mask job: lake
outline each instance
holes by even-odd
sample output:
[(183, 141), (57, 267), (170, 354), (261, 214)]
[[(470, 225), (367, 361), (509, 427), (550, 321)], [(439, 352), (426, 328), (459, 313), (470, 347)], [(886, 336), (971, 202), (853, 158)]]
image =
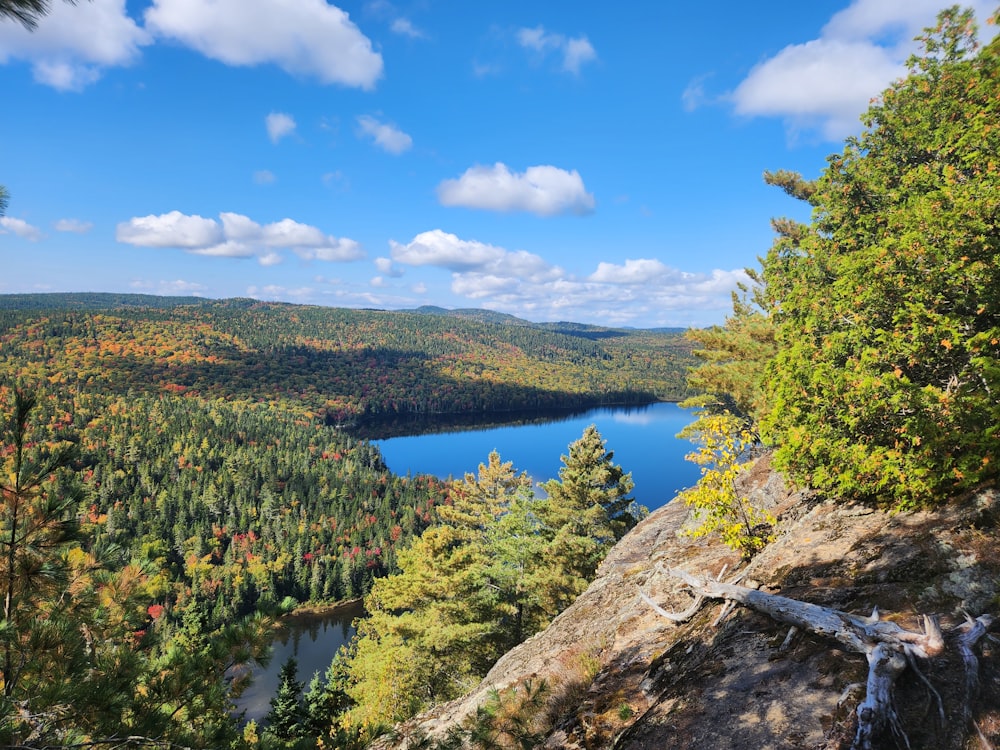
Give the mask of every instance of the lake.
[(254, 666), (252, 671), (253, 681), (237, 701), (237, 708), (246, 711), (246, 719), (260, 722), (270, 709), (270, 700), (277, 690), (279, 682), (278, 675), (281, 667), (290, 656), (295, 657), (298, 663), (298, 680), (306, 687), (317, 670), (322, 678), (340, 646), (347, 644), (354, 635), (353, 620), (363, 614), (361, 603), (342, 606), (329, 613), (295, 615), (284, 618), (272, 644), (272, 658), (266, 667)]
[[(569, 444), (580, 438), (586, 426), (596, 425), (616, 463), (633, 476), (635, 500), (652, 511), (670, 501), (679, 491), (696, 483), (700, 475), (699, 467), (683, 459), (694, 446), (675, 437), (692, 419), (691, 413), (671, 403), (655, 403), (647, 406), (595, 409), (577, 413), (547, 414), (547, 419), (539, 423), (537, 414), (520, 419), (519, 423), (396, 437), (372, 441), (380, 450), (389, 468), (398, 475), (430, 474), (445, 479), (476, 471), (479, 464), (487, 462), (490, 451), (497, 450), (503, 461), (512, 461), (517, 471), (526, 471), (536, 483), (557, 477)], [(316, 670), (323, 676), (337, 650), (353, 636), (352, 620), (363, 612), (359, 606), (353, 610), (343, 610), (324, 616), (289, 619), (275, 641), (272, 659), (266, 669), (256, 668), (253, 683), (237, 703), (246, 713), (246, 718), (260, 721), (269, 709), (269, 701), (277, 688), (279, 670), (289, 655), (298, 659), (298, 680), (306, 685)], [(404, 431), (397, 422), (392, 427), (393, 434)], [(419, 424), (410, 422), (410, 429), (419, 428)]]
[(614, 461), (631, 474), (635, 485), (633, 495), (638, 502), (652, 510), (670, 501), (679, 491), (696, 483), (700, 475), (699, 467), (683, 459), (694, 447), (691, 443), (675, 437), (693, 418), (690, 412), (672, 403), (655, 403), (645, 406), (595, 409), (551, 418), (547, 422), (488, 427), (473, 430), (404, 436), (372, 441), (379, 448), (389, 468), (398, 475), (425, 473), (443, 478), (461, 477), (467, 472), (475, 472), (479, 464), (487, 462), (490, 451), (497, 450), (503, 461), (512, 461), (517, 471), (526, 471), (536, 483), (558, 476), (562, 455), (567, 454), (569, 444), (580, 438), (585, 428), (594, 423), (607, 444), (606, 448), (614, 452)]

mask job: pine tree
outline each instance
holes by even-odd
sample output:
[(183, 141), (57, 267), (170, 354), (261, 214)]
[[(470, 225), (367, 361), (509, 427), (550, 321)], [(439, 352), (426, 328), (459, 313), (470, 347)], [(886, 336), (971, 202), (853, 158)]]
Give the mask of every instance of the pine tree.
[(642, 512), (629, 495), (634, 486), (630, 475), (614, 462), (614, 452), (606, 450), (605, 442), (596, 427), (592, 425), (586, 428), (581, 438), (570, 445), (568, 454), (561, 457), (563, 465), (559, 471), (559, 478), (547, 481), (541, 487), (549, 496), (540, 516), (546, 527), (547, 542), (543, 554), (547, 564), (538, 571), (538, 586), (544, 593), (547, 609), (553, 616), (571, 603), (586, 587), (594, 576), (597, 566), (607, 552), (638, 520)]
[(279, 672), (279, 685), (277, 691), (270, 701), (270, 709), (265, 718), (269, 731), (281, 740), (290, 740), (302, 735), (304, 712), (300, 697), (302, 690), (302, 685), (297, 679), (297, 660), (290, 656), (282, 666)]

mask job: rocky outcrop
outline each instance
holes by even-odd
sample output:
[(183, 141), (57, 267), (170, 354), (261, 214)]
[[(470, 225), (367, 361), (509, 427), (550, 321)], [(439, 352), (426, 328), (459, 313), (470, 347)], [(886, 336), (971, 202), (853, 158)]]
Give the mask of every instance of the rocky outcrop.
[[(412, 719), (378, 747), (406, 747), (414, 737), (441, 737), (469, 716), (494, 692), (544, 679), (550, 688), (546, 709), (536, 720), (546, 748), (700, 749), (755, 750), (803, 748), (848, 749), (856, 731), (855, 707), (864, 698), (865, 657), (845, 652), (836, 642), (806, 633), (788, 637), (788, 627), (747, 609), (735, 608), (717, 622), (724, 604), (708, 602), (688, 621), (677, 625), (658, 615), (638, 594), (642, 590), (667, 610), (684, 610), (693, 600), (680, 581), (664, 572), (671, 567), (713, 577), (742, 566), (738, 556), (716, 542), (692, 539), (680, 533), (689, 520), (686, 506), (673, 502), (648, 516), (609, 553), (590, 588), (545, 630), (505, 655), (472, 693)], [(742, 570), (744, 585), (865, 616), (877, 605), (883, 616), (909, 629), (919, 629), (922, 614), (938, 614), (946, 636), (965, 620), (964, 613), (997, 615), (1000, 608), (1000, 493), (990, 487), (934, 511), (893, 515), (867, 506), (832, 502), (789, 487), (764, 457), (745, 475), (742, 489), (779, 518), (776, 540)], [(932, 690), (911, 668), (897, 682), (897, 710), (913, 748), (958, 749), (1000, 742), (1000, 665), (993, 640), (981, 641), (979, 696), (970, 701), (960, 670), (936, 661), (922, 670), (943, 701), (947, 721), (941, 722)]]

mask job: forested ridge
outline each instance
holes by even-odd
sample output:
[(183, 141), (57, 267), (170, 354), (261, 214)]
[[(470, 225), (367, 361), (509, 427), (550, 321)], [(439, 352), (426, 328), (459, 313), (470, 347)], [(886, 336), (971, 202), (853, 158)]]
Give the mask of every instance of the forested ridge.
[(186, 297), (169, 307), (164, 299), (110, 295), (100, 308), (101, 295), (17, 295), (0, 298), (0, 353), (3, 370), (25, 377), (42, 378), (88, 392), (185, 393), (201, 397), (290, 402), (334, 424), (374, 415), (484, 412), (675, 400), (687, 394), (683, 376), (690, 360), (690, 345), (678, 334), (591, 327), (567, 328), (569, 334), (534, 325), (487, 322), (462, 316), (313, 307), (240, 300), (190, 302)]

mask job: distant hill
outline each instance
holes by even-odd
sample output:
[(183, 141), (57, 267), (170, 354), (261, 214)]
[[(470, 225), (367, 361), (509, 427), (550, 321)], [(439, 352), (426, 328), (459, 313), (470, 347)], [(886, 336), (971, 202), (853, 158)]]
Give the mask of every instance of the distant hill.
[(100, 293), (34, 293), (32, 294), (10, 294), (0, 295), (0, 309), (38, 310), (43, 309), (82, 309), (87, 310), (110, 309), (125, 307), (170, 308), (185, 305), (197, 305), (211, 302), (204, 298), (189, 296), (161, 296), (142, 294)]
[(0, 375), (44, 379), (99, 393), (174, 393), (205, 398), (281, 401), (336, 423), (403, 414), (470, 414), (674, 400), (686, 397), (685, 371), (693, 362), (690, 345), (680, 334), (564, 323), (535, 324), (510, 315), (483, 310), (447, 310), (430, 306), (410, 311), (361, 310), (289, 304), (238, 298), (225, 300), (119, 294), (0, 295)]

